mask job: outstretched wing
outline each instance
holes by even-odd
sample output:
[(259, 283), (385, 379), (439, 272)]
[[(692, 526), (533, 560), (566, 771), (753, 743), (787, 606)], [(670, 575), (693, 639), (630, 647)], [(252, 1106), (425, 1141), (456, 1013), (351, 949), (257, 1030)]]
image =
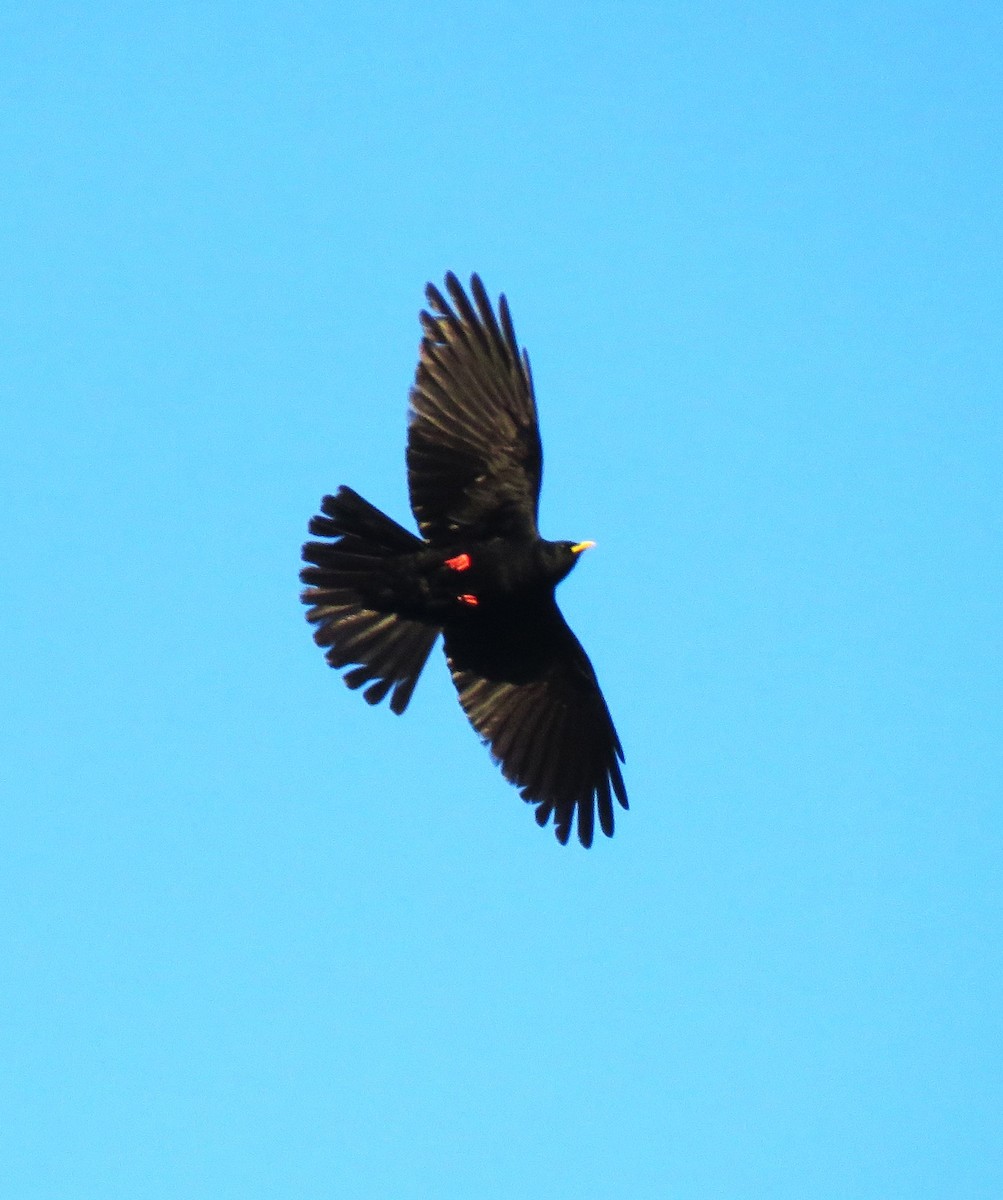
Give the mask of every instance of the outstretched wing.
[(423, 335), (415, 383), (411, 390), (407, 452), (407, 461), (411, 506), (424, 538), (433, 543), (451, 543), (467, 534), (478, 538), (537, 536), (537, 510), (542, 470), (542, 452), (528, 355), (519, 351), (506, 299), (500, 296), (497, 319), (478, 275), (471, 276), (472, 303), (454, 274), (448, 273), (445, 282), (452, 306), (431, 283), (425, 291), (431, 311), (421, 312)]
[(592, 842), (596, 809), (602, 831), (612, 837), (614, 826), (613, 795), (626, 810), (628, 803), (619, 763), (624, 761), (623, 751), (591, 663), (552, 599), (531, 621), (481, 620), (478, 614), (445, 630), (445, 648), (453, 680), (465, 713), (509, 781), (519, 787), (523, 799), (536, 805), (536, 821), (543, 827), (554, 814), (556, 837), (567, 843), (577, 808), (579, 841), (588, 848)]

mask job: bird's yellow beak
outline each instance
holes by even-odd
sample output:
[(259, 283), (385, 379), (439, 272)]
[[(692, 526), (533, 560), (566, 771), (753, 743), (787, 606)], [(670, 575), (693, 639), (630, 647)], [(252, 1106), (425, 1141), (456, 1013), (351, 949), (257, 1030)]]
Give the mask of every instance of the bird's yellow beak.
[(590, 548), (594, 548), (596, 544), (594, 541), (584, 541), (571, 546), (572, 553), (579, 554), (585, 550)]

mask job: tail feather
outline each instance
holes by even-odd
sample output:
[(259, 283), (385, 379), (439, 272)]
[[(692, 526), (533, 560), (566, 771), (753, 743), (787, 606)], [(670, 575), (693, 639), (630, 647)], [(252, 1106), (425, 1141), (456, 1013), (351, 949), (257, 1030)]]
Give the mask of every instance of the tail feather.
[(350, 548), (347, 542), (356, 541), (363, 555), (368, 556), (367, 551), (374, 546), (398, 552), (410, 552), (424, 545), (419, 537), (405, 529), (363, 498), (351, 488), (342, 485), (336, 494), (325, 496), (321, 503), (322, 515), (311, 518), (310, 532), (325, 537), (338, 537), (344, 539), (346, 551)]
[(371, 704), (378, 704), (392, 692), (390, 706), (395, 713), (403, 713), (440, 630), (437, 626), (394, 611), (394, 566), (400, 556), (420, 549), (424, 543), (351, 490), (344, 486), (334, 495), (322, 499), (322, 513), (311, 520), (309, 530), (316, 536), (334, 539), (328, 542), (307, 542), (302, 556), (309, 565), (302, 570), (303, 602), (308, 605), (307, 619), (316, 626), (313, 639), (326, 650), (327, 662), (337, 670), (358, 663), (343, 678), (353, 690), (368, 684), (362, 695)]

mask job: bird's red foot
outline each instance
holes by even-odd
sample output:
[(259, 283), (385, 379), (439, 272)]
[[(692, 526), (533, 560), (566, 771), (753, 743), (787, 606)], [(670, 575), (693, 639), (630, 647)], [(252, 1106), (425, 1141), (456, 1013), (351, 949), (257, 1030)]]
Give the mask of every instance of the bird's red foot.
[(462, 553), (445, 561), (444, 566), (459, 572), (464, 571), (469, 569), (471, 565), (471, 556), (466, 553)]
[(476, 607), (479, 602), (477, 596), (472, 594), (463, 594), (458, 596), (458, 600), (465, 605), (472, 607)]

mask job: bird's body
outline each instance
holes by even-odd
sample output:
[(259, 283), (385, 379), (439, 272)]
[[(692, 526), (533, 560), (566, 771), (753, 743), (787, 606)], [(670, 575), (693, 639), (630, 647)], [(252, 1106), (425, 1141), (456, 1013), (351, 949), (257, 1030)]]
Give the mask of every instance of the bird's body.
[(433, 643), (441, 632), (450, 669), (465, 712), (523, 798), (535, 804), (540, 825), (554, 813), (558, 839), (567, 841), (576, 808), (580, 841), (591, 845), (596, 807), (603, 832), (613, 834), (612, 794), (627, 808), (621, 772), (622, 750), (589, 660), (557, 608), (554, 591), (591, 543), (542, 540), (535, 521), (543, 462), (528, 358), (519, 352), (504, 296), (499, 303), (500, 326), (477, 275), (471, 281), (476, 310), (453, 275), (445, 280), (455, 310), (431, 284), (426, 292), (434, 313), (421, 313), (425, 334), (411, 405), (407, 455), (411, 502), (423, 536), (411, 534), (346, 486), (322, 501), (322, 513), (311, 520), (310, 533), (332, 540), (305, 544), (304, 602), (332, 667), (351, 667), (344, 678), (374, 705), (390, 694), (393, 711), (404, 712)]

